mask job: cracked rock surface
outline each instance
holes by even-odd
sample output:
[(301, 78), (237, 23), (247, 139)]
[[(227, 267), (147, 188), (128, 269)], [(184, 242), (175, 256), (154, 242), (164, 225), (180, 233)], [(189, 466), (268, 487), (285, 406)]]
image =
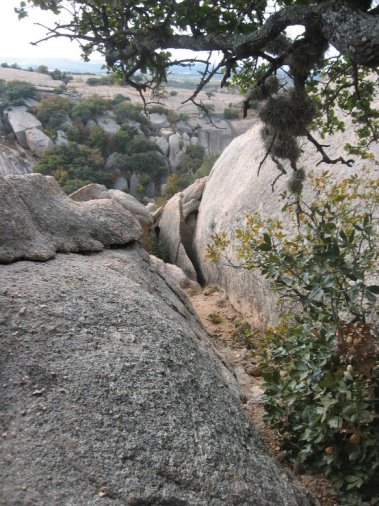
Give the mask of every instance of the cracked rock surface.
[(219, 359), (181, 290), (170, 279), (158, 274), (144, 251), (135, 245), (120, 250), (88, 255), (58, 254), (55, 259), (42, 263), (23, 261), (0, 266), (1, 392), (1, 436), (5, 461), (0, 473), (1, 488), (0, 503), (8, 505), (37, 504), (42, 506), (111, 504), (202, 505), (310, 505), (304, 493), (269, 456), (260, 438), (242, 411), (236, 379)]
[(106, 200), (83, 202), (74, 202), (63, 193), (53, 177), (39, 174), (29, 174), (22, 176), (8, 176), (0, 177), (0, 263), (6, 263), (21, 259), (44, 261), (55, 256), (56, 252), (89, 252), (100, 251), (109, 246), (123, 245), (141, 238), (142, 229), (133, 215), (117, 202)]

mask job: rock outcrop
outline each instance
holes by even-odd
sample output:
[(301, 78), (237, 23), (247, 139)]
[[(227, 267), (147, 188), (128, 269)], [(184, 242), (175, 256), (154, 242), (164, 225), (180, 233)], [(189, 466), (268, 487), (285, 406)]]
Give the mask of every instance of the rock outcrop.
[(21, 155), (19, 151), (5, 145), (0, 144), (0, 176), (13, 175), (22, 175), (30, 173), (32, 170), (32, 163), (28, 158), (26, 154)]
[(25, 132), (30, 129), (42, 129), (42, 125), (40, 121), (34, 116), (28, 112), (26, 106), (14, 106), (7, 109), (4, 113), (4, 115), (6, 122), (11, 129), (15, 135), (19, 144), (24, 148), (28, 148)]
[[(115, 505), (213, 505), (306, 506), (312, 504), (304, 492), (267, 453), (259, 436), (242, 410), (239, 389), (234, 377), (219, 359), (181, 290), (163, 272), (156, 269), (138, 243), (133, 240), (122, 249), (91, 254), (60, 254), (48, 262), (21, 261), (0, 266), (0, 346), (1, 424), (3, 464), (0, 469), (0, 503), (9, 505), (34, 504), (45, 506), (110, 504)], [(54, 251), (64, 235), (84, 243), (84, 235), (112, 244), (120, 244), (135, 236), (138, 226), (123, 207), (107, 199), (77, 203), (62, 195), (50, 178), (35, 175), (1, 178), (1, 225), (5, 216), (20, 228), (9, 248), (16, 260), (25, 249), (26, 223), (30, 242), (39, 243), (41, 230), (45, 231), (45, 250)], [(9, 230), (0, 228), (0, 243), (9, 242)]]
[[(276, 305), (272, 294), (268, 292), (267, 282), (259, 274), (233, 268), (226, 265), (215, 265), (205, 260), (206, 249), (211, 240), (211, 236), (222, 231), (232, 232), (242, 223), (245, 216), (258, 211), (264, 217), (280, 217), (283, 204), (280, 196), (287, 188), (288, 177), (283, 176), (276, 182), (274, 193), (271, 185), (278, 175), (278, 169), (268, 156), (258, 176), (258, 168), (266, 153), (260, 134), (261, 125), (257, 124), (247, 132), (233, 141), (223, 153), (213, 168), (204, 191), (197, 220), (194, 242), (199, 267), (204, 280), (209, 283), (218, 285), (226, 290), (233, 304), (239, 309), (256, 316), (257, 324), (274, 321), (276, 316)], [(328, 168), (337, 180), (356, 172), (360, 167), (371, 164), (366, 160), (357, 159), (351, 168), (341, 164), (330, 166), (323, 164), (317, 167), (320, 157), (313, 145), (304, 142), (302, 155), (299, 166), (321, 172)], [(340, 156), (343, 146), (352, 140), (351, 130), (347, 129), (345, 133), (339, 133), (322, 143), (330, 144), (328, 152), (332, 158)], [(232, 243), (228, 253), (229, 258), (236, 263), (235, 244)], [(310, 195), (306, 182), (302, 193), (305, 198)]]
[(18, 143), (24, 148), (29, 149), (39, 157), (43, 151), (53, 146), (53, 142), (47, 135), (42, 132), (42, 124), (37, 118), (28, 112), (26, 106), (14, 106), (7, 109), (4, 113), (4, 115), (6, 122), (16, 136)]
[(24, 176), (10, 176), (0, 177), (0, 263), (9, 262), (21, 259), (36, 260), (46, 260), (55, 256), (57, 252), (100, 251), (109, 246), (123, 245), (141, 239), (142, 231), (140, 225), (131, 213), (119, 204), (110, 200), (75, 202), (67, 197), (60, 188), (53, 177), (35, 174)]
[(46, 150), (54, 146), (54, 142), (43, 132), (37, 128), (32, 128), (25, 131), (25, 138), (27, 146), (32, 153), (39, 156)]
[(170, 262), (180, 267), (190, 279), (197, 281), (196, 265), (195, 258), (192, 246), (193, 242), (194, 228), (200, 202), (207, 178), (198, 179), (184, 191), (173, 196), (166, 204), (158, 220), (159, 232), (159, 240), (168, 251)]
[(149, 231), (153, 223), (153, 217), (150, 211), (134, 197), (119, 190), (114, 189), (108, 190), (105, 185), (95, 184), (88, 184), (70, 195), (71, 199), (77, 202), (82, 202), (101, 199), (109, 199), (116, 202), (121, 205), (131, 213), (132, 213), (139, 222), (146, 234)]

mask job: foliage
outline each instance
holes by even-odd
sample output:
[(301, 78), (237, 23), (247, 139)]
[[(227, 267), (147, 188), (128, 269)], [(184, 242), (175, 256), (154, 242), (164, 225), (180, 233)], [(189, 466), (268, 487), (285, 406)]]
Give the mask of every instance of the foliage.
[(199, 145), (187, 145), (185, 154), (182, 157), (176, 171), (182, 173), (189, 173), (193, 174), (199, 169), (202, 164), (203, 159), (205, 154), (205, 150), (203, 146)]
[(195, 160), (199, 160), (202, 161), (204, 157), (205, 153), (205, 148), (199, 144), (193, 145), (189, 144), (186, 148), (186, 154), (191, 158)]
[(141, 114), (141, 108), (127, 101), (123, 101), (115, 106), (114, 110), (116, 115), (117, 120), (121, 123), (126, 123), (130, 120), (135, 121), (139, 123), (147, 125), (148, 124), (148, 120), (145, 115)]
[(34, 167), (34, 171), (47, 175), (53, 175), (66, 193), (70, 193), (89, 183), (100, 183), (111, 187), (112, 181), (112, 175), (108, 173), (104, 170), (104, 160), (99, 150), (80, 145), (74, 142), (56, 146), (44, 152)]
[(8, 81), (0, 80), (0, 109), (2, 113), (7, 107), (20, 105), (24, 105), (24, 99), (33, 98), (35, 94), (36, 89), (33, 85), (27, 82), (21, 81)]
[(166, 201), (172, 197), (172, 196), (188, 187), (189, 185), (193, 183), (193, 175), (189, 173), (180, 174), (176, 173), (171, 173), (167, 179), (166, 184), (166, 191), (164, 197)]
[[(291, 124), (295, 111), (298, 129), (294, 132), (284, 131), (281, 137), (290, 136), (289, 143), (283, 137), (276, 146), (278, 128), (270, 128), (268, 141), (283, 157), (289, 145), (291, 155), (290, 162), (292, 169), (296, 170), (296, 138), (305, 133), (310, 141), (309, 130), (319, 124), (326, 133), (343, 128), (344, 116), (338, 117), (336, 110), (339, 106), (352, 117), (358, 134), (358, 143), (345, 147), (351, 152), (366, 156), (366, 148), (378, 140), (378, 113), (373, 104), (377, 91), (379, 55), (378, 50), (378, 22), (379, 10), (376, 2), (369, 0), (339, 0), (336, 8), (336, 2), (309, 0), (259, 0), (247, 4), (243, 1), (205, 0), (197, 3), (190, 0), (173, 3), (167, 0), (148, 0), (139, 5), (119, 0), (99, 4), (98, 0), (24, 0), (16, 11), (21, 19), (26, 16), (30, 7), (35, 6), (58, 14), (62, 10), (72, 15), (63, 23), (58, 21), (48, 32), (44, 40), (61, 36), (80, 41), (85, 59), (95, 50), (102, 54), (109, 70), (140, 92), (150, 89), (161, 95), (163, 85), (167, 83), (170, 66), (180, 65), (188, 69), (195, 65), (200, 77), (191, 98), (194, 102), (200, 90), (208, 90), (211, 79), (219, 79), (222, 71), (222, 87), (231, 82), (241, 87), (247, 94), (244, 106), (244, 114), (257, 99), (265, 101), (266, 112), (271, 116), (272, 108), (278, 107), (282, 118), (284, 109), (290, 113), (287, 124)], [(170, 53), (169, 48), (217, 52), (218, 58), (216, 65), (209, 64), (211, 60), (197, 60), (195, 56), (179, 61)], [(314, 144), (325, 162), (333, 163), (317, 140)], [(292, 36), (287, 29), (295, 25), (301, 28), (301, 33)], [(297, 100), (306, 106), (294, 111), (293, 106)], [(309, 99), (313, 100), (314, 114), (309, 115)], [(327, 51), (333, 47), (333, 56)], [(282, 95), (284, 85), (288, 90)], [(276, 160), (277, 154), (270, 153)]]
[(59, 69), (54, 69), (53, 71), (49, 71), (49, 75), (51, 76), (53, 80), (59, 80), (66, 84), (74, 78), (68, 73)]
[(145, 249), (149, 252), (149, 254), (153, 255), (167, 263), (171, 262), (170, 261), (170, 257), (169, 250), (167, 246), (164, 242), (159, 239), (159, 235), (155, 229), (153, 229), (148, 233), (146, 244), (144, 245)]
[[(285, 195), (284, 222), (276, 219), (263, 220), (257, 215), (247, 217), (246, 227), (235, 231), (239, 244), (239, 258), (246, 269), (258, 269), (268, 279), (283, 302), (292, 305), (292, 313), (282, 312), (282, 323), (267, 332), (264, 369), (267, 420), (278, 429), (282, 439), (282, 446), (287, 458), (299, 466), (325, 471), (338, 491), (351, 505), (379, 497), (379, 489), (377, 479), (379, 468), (379, 405), (377, 401), (379, 390), (379, 365), (373, 325), (379, 313), (377, 298), (379, 287), (371, 283), (372, 275), (378, 275), (377, 264), (379, 253), (377, 246), (378, 232), (375, 217), (379, 205), (378, 181), (354, 175), (334, 185), (326, 173), (319, 177), (311, 177), (314, 194), (312, 203)], [(214, 237), (213, 243), (209, 248), (209, 257), (216, 261), (228, 247), (229, 241), (225, 233)]]
[(165, 157), (156, 151), (150, 151), (146, 152), (134, 153), (128, 156), (128, 161), (129, 169), (137, 173), (148, 175), (154, 179), (159, 178), (163, 176), (168, 172), (167, 163)]
[(73, 107), (72, 112), (72, 117), (75, 119), (79, 119), (85, 123), (91, 119), (95, 119), (103, 114), (111, 108), (111, 101), (106, 99), (98, 98), (88, 98), (90, 99), (83, 100)]
[(236, 108), (228, 107), (224, 109), (224, 118), (228, 120), (238, 119), (240, 111)]
[(115, 83), (115, 76), (112, 74), (109, 75), (100, 77), (100, 78), (91, 77), (86, 80), (86, 83), (91, 86), (110, 85), (116, 84)]
[(72, 102), (63, 97), (57, 96), (51, 96), (41, 100), (41, 102), (32, 108), (32, 112), (41, 122), (45, 130), (50, 136), (54, 138), (57, 130), (63, 127), (68, 118), (72, 108)]

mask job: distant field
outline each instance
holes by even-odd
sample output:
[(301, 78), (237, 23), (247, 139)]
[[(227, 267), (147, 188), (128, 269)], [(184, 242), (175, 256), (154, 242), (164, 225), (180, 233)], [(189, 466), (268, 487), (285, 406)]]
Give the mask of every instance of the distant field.
[[(118, 94), (121, 94), (130, 98), (132, 102), (136, 103), (142, 101), (137, 91), (130, 87), (113, 85), (97, 86), (90, 86), (86, 82), (89, 77), (94, 77), (94, 74), (75, 74), (72, 81), (68, 82), (67, 89), (68, 93), (81, 97), (86, 98), (97, 95), (106, 98), (111, 98)], [(170, 109), (189, 114), (195, 114), (199, 111), (191, 102), (183, 104), (190, 96), (193, 89), (195, 89), (196, 82), (192, 77), (187, 79), (183, 78), (172, 80), (169, 83), (163, 96), (158, 99), (160, 103)], [(213, 105), (215, 114), (222, 114), (225, 108), (231, 104), (238, 107), (241, 103), (243, 97), (234, 91), (230, 91), (226, 89), (221, 90), (216, 82), (214, 85), (208, 87), (197, 96), (197, 101)], [(63, 84), (61, 81), (53, 80), (49, 75), (17, 69), (0, 67), (0, 78), (7, 81), (16, 80), (27, 81), (38, 87), (43, 87), (56, 88)], [(157, 102), (147, 93), (145, 97), (147, 101), (151, 100)], [(206, 94), (212, 93), (212, 97)]]

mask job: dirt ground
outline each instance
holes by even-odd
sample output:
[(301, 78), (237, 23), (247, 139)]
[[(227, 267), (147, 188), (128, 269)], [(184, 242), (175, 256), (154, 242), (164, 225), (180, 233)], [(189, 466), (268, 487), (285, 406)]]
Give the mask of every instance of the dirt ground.
[[(86, 98), (96, 95), (106, 98), (111, 98), (118, 94), (126, 96), (130, 98), (133, 103), (141, 103), (141, 98), (138, 92), (134, 89), (130, 87), (120, 86), (91, 86), (85, 83), (89, 77), (95, 77), (92, 75), (81, 75), (73, 75), (73, 80), (69, 82), (67, 86), (68, 92), (78, 93), (81, 97)], [(184, 103), (191, 95), (191, 90), (187, 89), (172, 87), (168, 87), (166, 92), (163, 97), (159, 99), (159, 102), (166, 107), (179, 113), (181, 112), (191, 114), (198, 112), (196, 106), (190, 102)], [(207, 104), (213, 104), (215, 113), (221, 113), (231, 104), (234, 106), (240, 106), (242, 98), (239, 94), (234, 93), (226, 89), (219, 89), (209, 99), (204, 91), (200, 92), (196, 99), (199, 103), (202, 101)], [(157, 101), (147, 94), (145, 96), (146, 101)], [(170, 94), (171, 90), (177, 93), (174, 95)]]
[[(264, 409), (262, 397), (263, 393), (261, 371), (258, 363), (254, 356), (253, 350), (258, 347), (262, 338), (259, 332), (255, 332), (250, 328), (249, 318), (236, 311), (230, 303), (226, 293), (214, 287), (207, 287), (200, 290), (187, 290), (193, 306), (219, 352), (233, 369), (245, 395), (246, 402), (245, 407), (246, 411), (263, 438), (269, 451), (276, 459), (280, 460), (280, 441), (277, 433), (263, 422)], [(326, 479), (321, 476), (314, 476), (298, 474), (291, 470), (294, 474), (319, 502), (320, 506), (338, 506), (339, 502), (330, 490), (330, 485)]]

